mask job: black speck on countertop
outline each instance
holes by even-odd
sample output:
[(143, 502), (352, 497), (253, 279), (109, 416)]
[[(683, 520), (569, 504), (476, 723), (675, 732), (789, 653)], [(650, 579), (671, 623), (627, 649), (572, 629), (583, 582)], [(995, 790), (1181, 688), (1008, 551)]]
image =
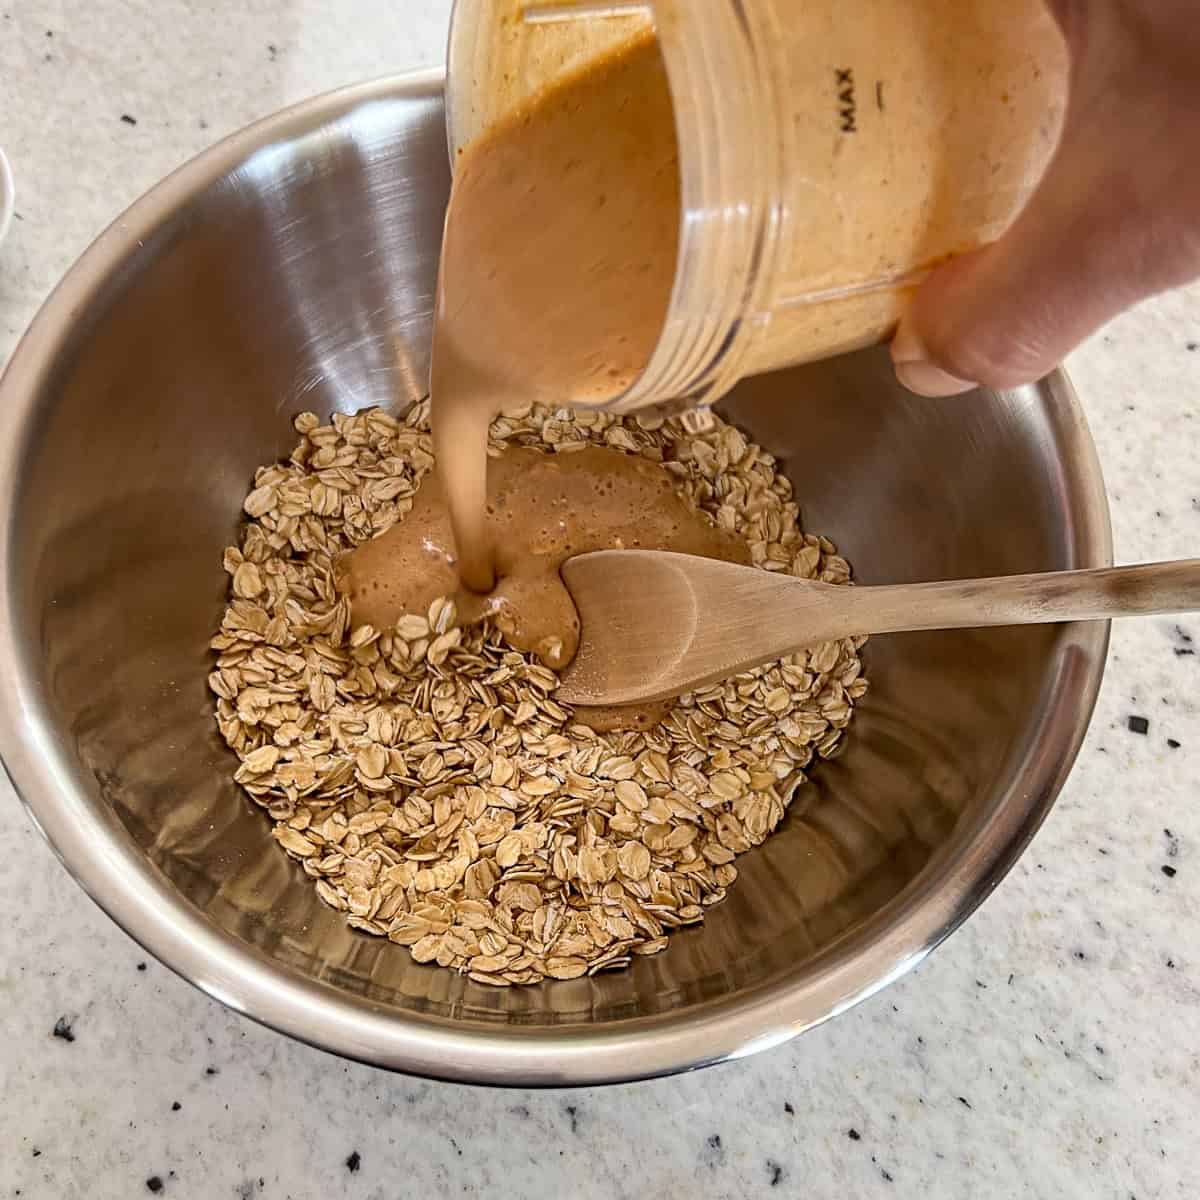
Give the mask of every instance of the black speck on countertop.
[(34, 1147), (32, 1150), (32, 1157), (37, 1158), (41, 1156), (42, 1152), (40, 1148)]
[(770, 1187), (777, 1187), (783, 1179), (785, 1174), (784, 1169), (778, 1162), (768, 1159), (766, 1163)]
[(786, 1114), (790, 1115), (794, 1115), (795, 1111), (793, 1105), (789, 1102), (785, 1102), (783, 1107)]
[(177, 1101), (177, 1100), (172, 1103), (171, 1107), (171, 1111), (176, 1112), (180, 1111), (182, 1107), (181, 1102)]
[(270, 60), (275, 61), (278, 53), (278, 49), (276, 45), (272, 44), (268, 44), (267, 49)]
[(1134, 715), (1128, 717), (1127, 722), (1127, 727), (1132, 733), (1140, 735), (1145, 735), (1149, 732), (1150, 723), (1148, 719), (1142, 716)]
[(1175, 867), (1168, 865), (1164, 865), (1160, 868), (1162, 873), (1162, 874), (1168, 878), (1174, 878), (1178, 872)]
[(882, 1177), (885, 1181), (890, 1183), (894, 1181), (893, 1177), (885, 1168), (880, 1168), (881, 1173)]
[(719, 1151), (722, 1147), (722, 1140), (719, 1134), (714, 1134), (709, 1136), (706, 1142), (707, 1146), (711, 1149)]
[(138, 122), (136, 118), (131, 115), (126, 113), (121, 115), (120, 120), (121, 122), (131, 126), (136, 126)]
[(205, 1069), (206, 1076), (214, 1076), (219, 1073), (219, 1069), (213, 1066), (210, 1066)]
[(1186, 348), (1188, 352), (1196, 352), (1200, 347), (1200, 343), (1193, 341), (1186, 342)]
[(136, 969), (140, 972), (145, 972), (147, 969), (147, 964), (144, 960), (136, 964), (137, 965)]
[(161, 1192), (164, 1188), (164, 1184), (160, 1176), (154, 1175), (146, 1179), (146, 1186), (149, 1191), (156, 1194)]
[(345, 1160), (345, 1165), (350, 1173), (355, 1173), (359, 1171), (361, 1164), (361, 1157), (358, 1151), (354, 1150)]
[(1083, 950), (1077, 949), (1073, 952), (1073, 957), (1078, 961), (1086, 961), (1086, 954)]
[(851, 1128), (847, 1131), (847, 1135), (852, 1141), (857, 1141), (861, 1140), (861, 1134), (855, 1128)]
[(957, 1098), (960, 1104), (967, 1108), (968, 1110), (972, 1110), (972, 1106), (966, 1098), (962, 1096), (958, 1096)]
[(52, 1030), (52, 1036), (72, 1044), (76, 1040), (72, 1025), (65, 1016), (58, 1018)]
[(1173, 750), (1180, 748), (1182, 744), (1181, 742), (1174, 738), (1166, 738), (1166, 743), (1169, 748)]
[(569, 1118), (571, 1133), (578, 1133), (578, 1107), (574, 1105), (566, 1105), (564, 1110)]

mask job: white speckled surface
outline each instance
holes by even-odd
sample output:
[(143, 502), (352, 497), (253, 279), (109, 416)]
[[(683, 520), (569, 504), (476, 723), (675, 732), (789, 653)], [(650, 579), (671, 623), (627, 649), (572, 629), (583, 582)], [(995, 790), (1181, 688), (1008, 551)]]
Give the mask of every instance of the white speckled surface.
[[(1200, 1076), (1200, 708), (1200, 660), (1169, 619), (1119, 626), (1098, 714), (1072, 780), (1029, 853), (972, 921), (917, 971), (869, 1003), (789, 1046), (694, 1076), (603, 1091), (508, 1093), (418, 1082), (343, 1063), (237, 1018), (145, 956), (75, 888), (2, 781), (0, 785), (0, 1197), (146, 1196), (156, 1178), (165, 1197), (656, 1196), (1040, 1197), (1121, 1200), (1195, 1196), (1200, 1158), (1193, 1121)], [(286, 103), (345, 82), (441, 60), (447, 0), (0, 0), (0, 140), (14, 162), (20, 215), (0, 253), (0, 362), (47, 291), (97, 231), (141, 191), (210, 141)], [(1111, 491), (1119, 561), (1200, 554), (1200, 288), (1131, 313), (1075, 356), (1070, 367), (1091, 417)], [(1146, 737), (1127, 730), (1130, 714), (1150, 719)], [(1178, 623), (1200, 641), (1200, 617)]]

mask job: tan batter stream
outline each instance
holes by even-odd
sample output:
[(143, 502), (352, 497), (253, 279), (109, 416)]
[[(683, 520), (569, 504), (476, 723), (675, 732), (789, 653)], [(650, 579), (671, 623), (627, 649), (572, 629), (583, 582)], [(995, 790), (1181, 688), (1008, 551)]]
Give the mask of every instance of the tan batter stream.
[(477, 593), (492, 590), (496, 556), (504, 552), (484, 518), (484, 464), (488, 422), (505, 406), (598, 403), (624, 392), (646, 366), (659, 338), (674, 281), (680, 217), (678, 150), (665, 68), (656, 41), (649, 33), (558, 83), (504, 119), (466, 150), (455, 171), (442, 252), (432, 371), (433, 425), (437, 463), (452, 515), (462, 580)]
[[(746, 547), (685, 504), (661, 465), (611, 449), (552, 455), (513, 449), (498, 459), (487, 460), (487, 426), (504, 406), (602, 402), (623, 392), (646, 366), (659, 337), (674, 281), (680, 210), (677, 143), (664, 65), (654, 36), (647, 34), (535, 97), (468, 148), (456, 168), (442, 253), (432, 375), (436, 475), (425, 482), (408, 517), (386, 535), (354, 551), (341, 563), (341, 585), (351, 597), (354, 621), (387, 629), (405, 612), (422, 613), (437, 596), (456, 594), (459, 612), (468, 622), (490, 615), (516, 648), (534, 652), (551, 668), (566, 667), (578, 647), (579, 618), (557, 571), (568, 556), (598, 549), (644, 547), (748, 562)], [(646, 728), (662, 716), (665, 707), (659, 705), (580, 715), (596, 728)]]
[[(493, 549), (497, 584), (490, 594), (482, 595), (461, 587), (455, 561), (453, 535), (442, 482), (435, 473), (424, 480), (408, 516), (391, 530), (342, 557), (338, 567), (339, 586), (351, 599), (353, 622), (383, 629), (393, 626), (404, 613), (424, 613), (435, 598), (454, 594), (462, 618), (469, 623), (490, 616), (515, 648), (536, 653), (547, 666), (558, 669), (570, 662), (578, 647), (579, 625), (574, 605), (558, 573), (564, 559), (597, 549), (666, 549), (742, 563), (751, 561), (743, 539), (720, 529), (677, 494), (672, 476), (660, 464), (618, 450), (593, 447), (570, 453), (549, 454), (529, 449), (512, 449), (488, 462), (487, 538)], [(580, 718), (595, 728), (646, 728), (662, 716), (664, 705), (642, 705), (625, 709), (580, 711)]]

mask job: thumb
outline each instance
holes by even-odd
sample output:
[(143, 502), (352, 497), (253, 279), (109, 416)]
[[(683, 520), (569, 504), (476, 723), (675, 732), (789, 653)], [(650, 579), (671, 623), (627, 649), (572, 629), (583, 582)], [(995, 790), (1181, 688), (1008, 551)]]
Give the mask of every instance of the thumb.
[[(1200, 164), (1187, 148), (1193, 144), (1195, 116), (1200, 109), (1200, 40), (1195, 31), (1191, 0), (1133, 0), (1125, 5), (1074, 6), (1072, 22), (1063, 24), (1073, 59), (1070, 97), (1060, 144), (1042, 180), (1016, 221), (998, 241), (941, 266), (920, 286), (893, 342), (892, 355), (899, 381), (915, 393), (933, 396), (954, 395), (978, 384), (995, 388), (1013, 387), (1040, 378), (1093, 331), (1131, 304), (1200, 275)], [(1082, 13), (1095, 14), (1084, 28)]]

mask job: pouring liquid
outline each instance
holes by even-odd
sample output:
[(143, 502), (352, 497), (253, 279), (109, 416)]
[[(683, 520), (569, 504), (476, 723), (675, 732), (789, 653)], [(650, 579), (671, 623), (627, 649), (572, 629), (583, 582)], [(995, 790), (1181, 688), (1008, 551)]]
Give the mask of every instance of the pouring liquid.
[(598, 404), (621, 393), (644, 368), (657, 343), (669, 303), (676, 267), (680, 214), (678, 151), (665, 67), (655, 38), (647, 33), (555, 85), (505, 117), (462, 153), (454, 177), (441, 260), (432, 367), (433, 426), (436, 458), (453, 529), (459, 575), (467, 589), (486, 595), (496, 584), (496, 548), (486, 516), (486, 452), (488, 424), (503, 408), (537, 402), (553, 405)]

